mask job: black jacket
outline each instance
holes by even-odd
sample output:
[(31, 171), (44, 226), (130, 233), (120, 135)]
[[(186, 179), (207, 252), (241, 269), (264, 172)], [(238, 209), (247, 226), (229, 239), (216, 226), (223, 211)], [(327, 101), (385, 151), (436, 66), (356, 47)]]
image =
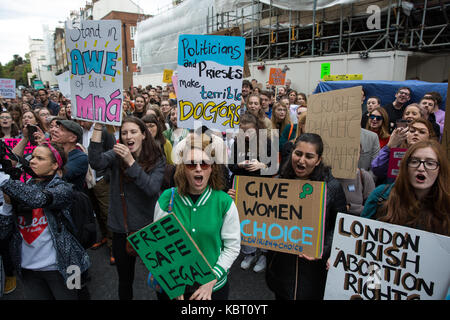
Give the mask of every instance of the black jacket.
[(293, 300), (314, 299), (323, 299), (327, 273), (326, 268), (326, 262), (330, 255), (336, 216), (338, 212), (346, 213), (346, 201), (345, 194), (339, 181), (332, 176), (330, 170), (326, 170), (321, 179), (311, 179), (318, 181), (325, 181), (327, 185), (325, 228), (324, 248), (322, 258), (318, 260), (310, 261), (293, 254), (272, 251), (268, 251), (267, 257), (268, 261), (268, 265), (266, 273), (266, 281), (269, 287), (275, 294), (277, 298)]

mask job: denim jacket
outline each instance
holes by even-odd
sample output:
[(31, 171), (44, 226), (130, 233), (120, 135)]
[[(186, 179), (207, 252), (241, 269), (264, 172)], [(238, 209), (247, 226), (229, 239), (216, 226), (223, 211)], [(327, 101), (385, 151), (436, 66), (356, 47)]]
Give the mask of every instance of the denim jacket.
[[(67, 268), (72, 265), (80, 266), (81, 274), (90, 267), (90, 260), (86, 251), (66, 227), (67, 223), (73, 224), (70, 214), (72, 202), (71, 198), (72, 190), (72, 185), (65, 182), (56, 174), (50, 181), (40, 182), (36, 182), (32, 179), (25, 183), (11, 179), (5, 181), (0, 184), (0, 189), (12, 199), (31, 208), (42, 208), (47, 219), (50, 232), (54, 248), (56, 249), (57, 265), (58, 270), (66, 281), (70, 275), (67, 272)], [(16, 269), (20, 276), (21, 272), (21, 249), (23, 240), (18, 227), (17, 220), (17, 212), (9, 216), (0, 215), (0, 239), (4, 239), (10, 236), (10, 250), (11, 258)]]

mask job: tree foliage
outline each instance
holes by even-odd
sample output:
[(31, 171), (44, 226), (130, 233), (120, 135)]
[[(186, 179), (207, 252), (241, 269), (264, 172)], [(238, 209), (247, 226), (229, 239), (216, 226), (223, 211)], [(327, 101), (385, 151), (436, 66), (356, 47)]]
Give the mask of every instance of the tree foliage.
[(22, 85), (26, 86), (28, 85), (27, 74), (29, 72), (31, 72), (31, 65), (28, 59), (24, 59), (17, 54), (14, 54), (12, 60), (3, 66), (0, 62), (0, 78), (15, 79), (16, 81), (16, 86)]

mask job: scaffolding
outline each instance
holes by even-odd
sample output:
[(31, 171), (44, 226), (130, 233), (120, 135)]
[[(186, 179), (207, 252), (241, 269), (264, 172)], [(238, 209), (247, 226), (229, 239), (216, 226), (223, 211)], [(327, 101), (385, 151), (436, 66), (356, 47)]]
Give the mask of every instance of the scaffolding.
[[(206, 23), (207, 34), (211, 34), (235, 27), (239, 27), (242, 36), (246, 37), (246, 55), (250, 62), (345, 54), (359, 53), (362, 58), (367, 58), (370, 52), (397, 50), (417, 51), (430, 53), (450, 51), (450, 31), (449, 27), (450, 1), (438, 0), (428, 0), (409, 2), (400, 0), (362, 1), (336, 5), (330, 8), (322, 9), (316, 9), (317, 0), (314, 1), (314, 7), (309, 11), (301, 11), (283, 10), (272, 5), (272, 0), (268, 5), (256, 0), (252, 0), (246, 5), (233, 11), (223, 12), (214, 12), (214, 7), (209, 8)], [(371, 14), (366, 12), (369, 5), (379, 7), (380, 28), (368, 29), (367, 21)]]

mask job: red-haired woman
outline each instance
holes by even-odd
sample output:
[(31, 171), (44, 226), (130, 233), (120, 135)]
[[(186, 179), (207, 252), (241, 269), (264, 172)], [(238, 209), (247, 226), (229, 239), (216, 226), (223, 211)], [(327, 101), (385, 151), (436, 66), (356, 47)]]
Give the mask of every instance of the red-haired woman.
[[(399, 174), (394, 184), (389, 186), (381, 185), (375, 189), (369, 197), (361, 216), (375, 218), (381, 221), (450, 236), (450, 170), (446, 155), (440, 144), (434, 140), (427, 140), (416, 143), (409, 148), (401, 162)], [(381, 195), (387, 201), (378, 202)]]

